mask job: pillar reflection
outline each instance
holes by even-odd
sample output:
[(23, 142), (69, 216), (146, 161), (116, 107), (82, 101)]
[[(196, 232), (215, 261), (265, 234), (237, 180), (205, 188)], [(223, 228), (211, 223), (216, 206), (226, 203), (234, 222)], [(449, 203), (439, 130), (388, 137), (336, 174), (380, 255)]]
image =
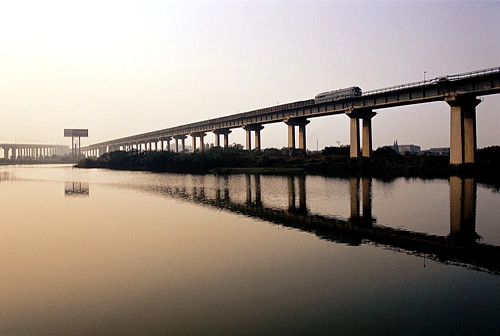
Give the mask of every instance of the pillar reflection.
[(474, 241), (480, 238), (476, 231), (476, 208), (477, 186), (474, 178), (463, 178), (455, 176), (451, 176), (449, 181), (450, 185), (450, 233), (449, 237), (455, 239), (459, 239), (463, 241)]
[[(246, 183), (246, 203), (250, 205), (251, 204), (253, 204), (261, 208), (262, 204), (261, 187), (261, 183), (260, 174), (247, 174), (245, 175)], [(252, 189), (255, 193), (255, 199), (252, 198)], [(254, 183), (255, 185), (253, 189), (252, 187), (252, 177), (253, 176)]]
[[(287, 176), (288, 192), (288, 212), (297, 212), (303, 214), (307, 214), (308, 212), (306, 197), (306, 177), (301, 175), (301, 176)], [(298, 203), (298, 207), (296, 206), (297, 200), (297, 195), (296, 190), (295, 179), (297, 179), (298, 191), (299, 198)]]
[[(357, 177), (350, 177), (350, 221), (355, 224), (362, 225), (367, 225), (371, 226), (375, 220), (372, 214), (372, 177), (365, 177), (361, 178)], [(362, 213), (360, 213), (360, 203), (362, 206)], [(360, 186), (361, 188), (361, 196), (360, 193)]]
[(89, 196), (89, 183), (83, 182), (65, 182), (65, 196)]

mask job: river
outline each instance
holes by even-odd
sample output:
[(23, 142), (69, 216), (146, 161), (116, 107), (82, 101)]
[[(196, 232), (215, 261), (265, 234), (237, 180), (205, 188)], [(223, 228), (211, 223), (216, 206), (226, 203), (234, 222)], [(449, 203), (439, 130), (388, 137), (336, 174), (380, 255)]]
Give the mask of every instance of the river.
[(345, 179), (305, 176), (232, 175), (228, 176), (162, 174), (73, 168), (67, 165), (0, 166), (0, 335), (351, 335), (496, 335), (500, 329), (500, 192), (469, 179), (397, 179), (390, 181), (362, 178)]

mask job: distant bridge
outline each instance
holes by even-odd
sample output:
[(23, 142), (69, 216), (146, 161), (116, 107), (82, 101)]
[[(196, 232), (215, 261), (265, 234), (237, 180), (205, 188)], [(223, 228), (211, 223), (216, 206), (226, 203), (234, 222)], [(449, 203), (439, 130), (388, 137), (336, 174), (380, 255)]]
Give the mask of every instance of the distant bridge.
[(4, 143), (0, 143), (0, 147), (4, 152), (4, 158), (13, 160), (24, 159), (38, 159), (46, 157), (50, 157), (53, 155), (61, 155), (68, 154), (70, 150), (69, 146), (64, 145), (42, 144), (24, 144)]
[[(246, 130), (246, 149), (252, 149), (252, 132), (254, 132), (254, 149), (261, 149), (261, 131), (265, 124), (284, 122), (288, 125), (288, 147), (296, 148), (296, 125), (298, 129), (298, 148), (306, 151), (306, 126), (311, 118), (340, 114), (344, 114), (350, 117), (350, 157), (370, 157), (372, 150), (372, 129), (371, 120), (376, 114), (375, 110), (392, 107), (440, 101), (445, 101), (450, 107), (451, 120), (450, 127), (450, 164), (457, 164), (474, 162), (477, 145), (476, 122), (476, 107), (481, 101), (476, 97), (500, 93), (500, 67), (447, 76), (365, 92), (361, 96), (320, 103), (316, 103), (314, 99), (294, 102), (231, 115), (164, 129), (94, 144), (84, 147), (80, 150), (87, 156), (97, 156), (114, 150), (171, 150), (171, 139), (175, 140), (175, 151), (179, 152), (179, 140), (181, 144), (181, 151), (185, 151), (185, 140), (188, 135), (192, 138), (193, 150), (197, 150), (197, 141), (199, 137), (200, 149), (204, 150), (204, 138), (207, 132), (215, 133), (215, 145), (220, 147), (220, 135), (224, 136), (224, 147), (228, 146), (231, 129), (242, 128)], [(360, 133), (360, 119), (363, 123)]]

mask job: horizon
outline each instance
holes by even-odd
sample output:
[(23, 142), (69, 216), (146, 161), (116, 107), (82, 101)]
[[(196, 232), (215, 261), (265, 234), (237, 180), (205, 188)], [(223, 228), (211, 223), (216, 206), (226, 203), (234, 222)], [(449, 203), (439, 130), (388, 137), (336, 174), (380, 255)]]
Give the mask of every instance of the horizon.
[[(500, 66), (500, 50), (494, 41), (500, 40), (500, 1), (429, 2), (337, 1), (257, 1), (253, 2), (227, 1), (102, 1), (70, 2), (51, 0), (42, 2), (22, 0), (0, 4), (1, 71), (3, 75), (0, 110), (5, 121), (0, 124), (0, 141), (64, 144), (63, 128), (87, 128), (90, 137), (82, 141), (82, 146), (285, 103), (313, 98), (316, 94), (355, 85), (367, 91), (428, 79)], [(449, 147), (449, 105), (441, 102), (385, 109), (373, 119), (373, 147), (377, 148), (398, 139), (403, 143), (420, 143), (422, 148)], [(349, 119), (344, 116), (313, 118), (307, 128), (308, 149), (349, 143)], [(500, 125), (500, 95), (486, 96), (477, 109), (477, 148), (500, 144), (498, 129)], [(262, 133), (262, 148), (280, 148), (287, 145), (286, 124), (266, 125)], [(244, 143), (245, 133), (242, 129), (231, 133), (230, 142)], [(214, 142), (209, 133), (205, 142)]]

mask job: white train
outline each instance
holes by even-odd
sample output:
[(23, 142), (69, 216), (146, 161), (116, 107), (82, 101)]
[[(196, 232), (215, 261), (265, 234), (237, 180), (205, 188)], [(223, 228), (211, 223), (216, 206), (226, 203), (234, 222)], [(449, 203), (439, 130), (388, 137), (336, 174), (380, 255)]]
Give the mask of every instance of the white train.
[(351, 98), (361, 96), (362, 92), (361, 88), (360, 88), (356, 86), (352, 86), (354, 87), (350, 87), (336, 90), (332, 91), (326, 92), (321, 93), (315, 96), (315, 103), (321, 103), (339, 100), (347, 98)]

